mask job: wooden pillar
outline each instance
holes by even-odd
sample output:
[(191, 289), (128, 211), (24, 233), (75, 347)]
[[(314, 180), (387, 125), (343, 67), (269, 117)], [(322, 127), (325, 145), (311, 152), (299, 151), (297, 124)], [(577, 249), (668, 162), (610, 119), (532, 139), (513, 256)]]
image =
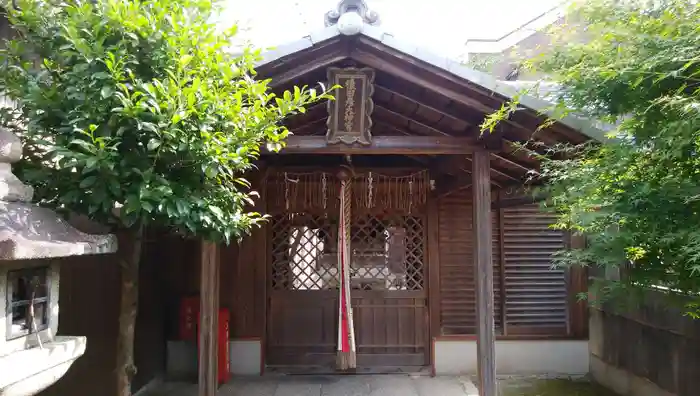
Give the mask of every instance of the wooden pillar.
[[(428, 290), (429, 316), (430, 320), (429, 325), (429, 332), (430, 334), (429, 343), (431, 346), (435, 338), (441, 335), (440, 294), (440, 276), (439, 241), (439, 218), (438, 197), (431, 193), (428, 197), (427, 208), (427, 232), (428, 254)], [(436, 375), (434, 371), (435, 367), (434, 356), (430, 355), (432, 371), (432, 375)]]
[(206, 241), (201, 241), (201, 256), (200, 305), (199, 334), (198, 379), (199, 389), (198, 396), (215, 396), (217, 391), (217, 344), (219, 297), (219, 265), (217, 244)]
[(494, 313), (495, 309), (494, 296), (494, 285), (492, 249), (491, 197), (489, 152), (485, 150), (474, 151), (472, 162), (473, 192), (474, 252), (476, 271), (477, 355), (478, 362), (479, 396), (497, 396), (495, 356), (495, 346)]

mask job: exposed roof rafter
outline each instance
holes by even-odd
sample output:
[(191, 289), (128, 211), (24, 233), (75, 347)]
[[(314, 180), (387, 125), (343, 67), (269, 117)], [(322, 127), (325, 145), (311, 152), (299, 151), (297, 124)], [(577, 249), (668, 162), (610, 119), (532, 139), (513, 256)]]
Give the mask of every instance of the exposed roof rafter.
[(410, 116), (391, 110), (386, 107), (381, 105), (375, 104), (375, 111), (380, 109), (379, 114), (383, 112), (392, 116), (399, 118), (408, 122), (409, 124), (412, 123), (422, 128), (430, 131), (432, 135), (443, 136), (447, 136), (450, 135), (432, 126), (423, 123)]

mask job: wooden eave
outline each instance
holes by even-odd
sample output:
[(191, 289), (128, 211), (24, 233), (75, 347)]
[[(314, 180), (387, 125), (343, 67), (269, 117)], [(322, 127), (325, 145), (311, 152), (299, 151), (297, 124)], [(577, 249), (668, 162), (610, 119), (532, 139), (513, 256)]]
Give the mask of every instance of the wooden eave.
[[(354, 36), (339, 36), (327, 27), (321, 41), (296, 44), (297, 50), (282, 51), (282, 55), (270, 56), (257, 68), (260, 78), (270, 78), (273, 89), (280, 92), (296, 86), (314, 86), (326, 80), (326, 68), (331, 67), (370, 67), (376, 70), (372, 135), (382, 143), (377, 145), (376, 154), (402, 156), (408, 161), (431, 169), (440, 184), (448, 191), (469, 186), (471, 163), (470, 151), (458, 149), (459, 142), (485, 146), (491, 150), (491, 181), (496, 188), (524, 184), (539, 167), (539, 163), (515, 146), (533, 140), (541, 144), (532, 146), (532, 150), (543, 150), (558, 143), (579, 143), (602, 136), (602, 132), (582, 120), (569, 117), (560, 122), (538, 131), (545, 117), (539, 114), (549, 104), (538, 99), (527, 97), (520, 100), (525, 107), (500, 124), (495, 132), (487, 136), (480, 136), (479, 127), (485, 116), (497, 110), (516, 93), (513, 88), (487, 75), (450, 61), (399, 43), (391, 36), (378, 34), (375, 27), (366, 26), (362, 33)], [(319, 103), (287, 121), (287, 126), (295, 136), (290, 139), (288, 153), (303, 153), (315, 144), (320, 145), (326, 133), (326, 122), (328, 115), (325, 103)], [(410, 145), (403, 145), (400, 149), (392, 150), (393, 137), (410, 137), (416, 141), (443, 141), (443, 145), (419, 145), (412, 151)], [(295, 163), (289, 156), (280, 155), (268, 159), (278, 164)], [(334, 154), (334, 149), (326, 149), (317, 153)]]

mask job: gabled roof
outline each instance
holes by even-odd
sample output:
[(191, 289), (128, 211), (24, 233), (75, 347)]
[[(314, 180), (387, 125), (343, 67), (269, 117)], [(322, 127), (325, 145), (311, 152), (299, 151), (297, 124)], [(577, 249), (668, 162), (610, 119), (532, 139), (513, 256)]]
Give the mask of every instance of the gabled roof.
[[(281, 71), (286, 59), (291, 58), (296, 54), (309, 53), (326, 45), (330, 42), (339, 41), (344, 37), (353, 37), (360, 40), (375, 42), (376, 47), (382, 47), (399, 53), (411, 61), (423, 63), (438, 69), (447, 74), (468, 84), (476, 86), (502, 98), (511, 99), (522, 92), (514, 85), (508, 82), (499, 80), (488, 74), (473, 69), (456, 60), (436, 54), (429, 50), (401, 40), (388, 33), (384, 32), (381, 27), (369, 23), (364, 16), (360, 15), (363, 19), (359, 25), (347, 31), (348, 27), (339, 23), (331, 24), (300, 39), (279, 46), (262, 54), (263, 58), (258, 64), (258, 69), (265, 75), (280, 75), (269, 70), (276, 69)], [(596, 122), (570, 115), (559, 120), (561, 124), (592, 139), (604, 142), (608, 141), (604, 131)], [(553, 103), (531, 95), (519, 95), (518, 99), (521, 106), (543, 114), (552, 115), (551, 111)], [(338, 11), (348, 6), (352, 7), (358, 4), (367, 12), (367, 7), (364, 1), (342, 0), (338, 7)], [(349, 57), (354, 56), (350, 52)]]
[[(488, 147), (491, 154), (491, 182), (498, 189), (521, 185), (531, 181), (532, 172), (538, 173), (541, 163), (527, 151), (545, 153), (548, 147), (561, 143), (580, 143), (592, 140), (606, 142), (605, 132), (587, 120), (570, 116), (539, 130), (554, 105), (540, 97), (522, 95), (522, 86), (497, 79), (487, 74), (472, 69), (452, 59), (400, 40), (379, 28), (373, 15), (366, 17), (367, 7), (361, 0), (342, 0), (338, 9), (360, 5), (351, 12), (335, 12), (326, 27), (303, 38), (265, 52), (256, 69), (261, 78), (270, 78), (273, 90), (279, 92), (297, 86), (312, 86), (326, 81), (328, 67), (369, 67), (375, 71), (371, 133), (375, 142), (417, 142), (414, 150), (390, 150), (379, 155), (352, 154), (353, 164), (359, 167), (429, 167), (435, 176), (438, 189), (447, 193), (471, 185), (471, 157), (463, 152), (449, 152), (444, 147), (455, 145), (462, 148), (466, 145)], [(267, 155), (265, 160), (269, 166), (302, 166), (309, 163), (307, 144), (326, 146), (324, 137), (327, 131), (328, 112), (325, 103), (319, 103), (285, 121), (293, 136), (289, 138), (285, 155)], [(521, 109), (499, 124), (493, 133), (481, 134), (479, 127), (487, 116), (517, 96)], [(342, 155), (314, 156), (314, 164), (333, 165), (342, 160)], [(377, 143), (371, 149), (378, 154), (381, 144)]]

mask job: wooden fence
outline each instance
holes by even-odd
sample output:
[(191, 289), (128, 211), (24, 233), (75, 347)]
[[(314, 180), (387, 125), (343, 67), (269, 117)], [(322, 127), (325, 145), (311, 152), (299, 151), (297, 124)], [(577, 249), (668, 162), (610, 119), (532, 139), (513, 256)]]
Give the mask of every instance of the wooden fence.
[(611, 303), (601, 309), (591, 309), (590, 332), (591, 372), (597, 381), (623, 395), (664, 395), (695, 396), (700, 393), (700, 320), (696, 320), (684, 315), (682, 307), (672, 308), (665, 296), (658, 291), (648, 291), (641, 300), (624, 306)]

